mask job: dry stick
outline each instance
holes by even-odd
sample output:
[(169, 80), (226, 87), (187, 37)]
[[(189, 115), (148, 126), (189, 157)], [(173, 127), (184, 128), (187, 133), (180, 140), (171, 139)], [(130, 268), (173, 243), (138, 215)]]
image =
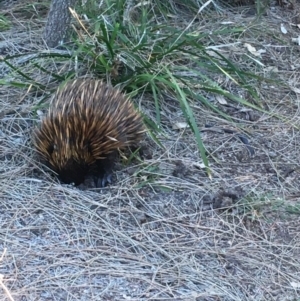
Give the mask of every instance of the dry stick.
[[(9, 291), (3, 282), (4, 275), (0, 274), (0, 285), (10, 301), (14, 301), (14, 300)], [(6, 252), (6, 248), (5, 248), (1, 256), (0, 261), (2, 261), (4, 257)]]
[(8, 249), (4, 248), (4, 250), (1, 256), (0, 261), (2, 261), (6, 253), (6, 250)]

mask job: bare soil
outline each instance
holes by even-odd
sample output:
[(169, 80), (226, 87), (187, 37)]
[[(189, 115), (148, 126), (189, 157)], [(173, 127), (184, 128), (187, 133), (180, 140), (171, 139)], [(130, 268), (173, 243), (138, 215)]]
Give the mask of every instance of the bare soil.
[[(285, 84), (263, 83), (258, 87), (263, 107), (281, 118), (271, 117), (228, 100), (224, 103), (214, 99), (214, 103), (227, 111), (242, 127), (236, 128), (199, 104), (193, 104), (194, 113), (202, 132), (202, 138), (210, 156), (212, 179), (208, 178), (201, 164), (194, 136), (189, 130), (180, 131), (173, 128), (174, 123), (185, 121), (176, 103), (168, 98), (162, 105), (164, 135), (160, 137), (165, 149), (161, 149), (147, 137), (143, 143), (147, 153), (143, 162), (136, 161), (128, 166), (117, 164), (113, 184), (102, 190), (86, 185), (77, 188), (61, 184), (36, 160), (30, 138), (36, 122), (32, 109), (46, 97), (43, 93), (0, 84), (0, 292), (0, 300), (32, 301), (69, 300), (182, 300), (209, 301), (268, 300), (293, 301), (300, 300), (300, 187), (299, 148), (300, 138), (299, 95), (300, 45), (291, 39), (298, 38), (300, 32), (298, 19), (299, 3), (292, 10), (272, 4), (265, 14), (257, 20), (252, 8), (243, 7), (211, 15), (210, 21), (199, 20), (199, 31), (213, 30), (217, 22), (233, 22), (247, 27), (245, 34), (239, 37), (223, 37), (221, 52), (247, 70), (272, 76)], [(28, 57), (16, 57), (12, 62), (27, 74), (35, 74), (38, 81), (47, 84), (49, 79), (30, 64), (33, 52), (46, 50), (40, 38), (46, 15), (41, 8), (40, 16), (28, 12), (15, 3), (5, 10), (13, 25), (11, 29), (0, 33), (0, 57), (28, 53)], [(0, 60), (0, 78), (13, 82), (20, 81), (20, 76)], [(155, 114), (151, 96), (142, 100), (142, 107), (150, 116)], [(59, 72), (73, 68), (71, 64), (55, 62), (50, 67)], [(245, 43), (264, 51), (257, 57), (250, 53)], [(229, 90), (241, 91), (229, 81), (222, 84)], [(255, 60), (264, 66), (263, 71), (257, 67)]]

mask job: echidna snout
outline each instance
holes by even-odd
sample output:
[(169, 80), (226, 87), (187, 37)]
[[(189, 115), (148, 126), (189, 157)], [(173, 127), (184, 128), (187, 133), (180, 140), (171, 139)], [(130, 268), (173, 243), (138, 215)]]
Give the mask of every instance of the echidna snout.
[(86, 176), (88, 172), (88, 167), (83, 164), (80, 164), (75, 161), (76, 160), (70, 159), (69, 160), (63, 168), (58, 171), (59, 179), (63, 182), (67, 184), (72, 184), (73, 182), (75, 186), (77, 186), (84, 182)]

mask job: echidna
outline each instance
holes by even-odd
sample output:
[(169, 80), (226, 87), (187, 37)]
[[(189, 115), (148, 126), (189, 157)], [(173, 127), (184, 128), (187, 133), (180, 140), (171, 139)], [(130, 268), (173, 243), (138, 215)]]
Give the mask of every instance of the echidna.
[(109, 182), (112, 163), (111, 157), (117, 150), (132, 146), (136, 146), (142, 138), (145, 131), (140, 113), (136, 110), (127, 97), (118, 90), (99, 80), (91, 79), (76, 79), (66, 84), (62, 89), (58, 89), (51, 102), (48, 113), (34, 133), (34, 144), (38, 152), (50, 168), (57, 173), (61, 181), (68, 184), (73, 183), (77, 186), (83, 182), (89, 173), (96, 179), (96, 186), (104, 186)]

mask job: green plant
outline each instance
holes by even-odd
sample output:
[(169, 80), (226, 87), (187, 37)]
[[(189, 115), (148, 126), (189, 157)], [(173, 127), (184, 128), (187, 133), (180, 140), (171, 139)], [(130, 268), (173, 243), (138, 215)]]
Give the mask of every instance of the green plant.
[(0, 31), (8, 30), (10, 27), (10, 22), (5, 16), (0, 14)]

